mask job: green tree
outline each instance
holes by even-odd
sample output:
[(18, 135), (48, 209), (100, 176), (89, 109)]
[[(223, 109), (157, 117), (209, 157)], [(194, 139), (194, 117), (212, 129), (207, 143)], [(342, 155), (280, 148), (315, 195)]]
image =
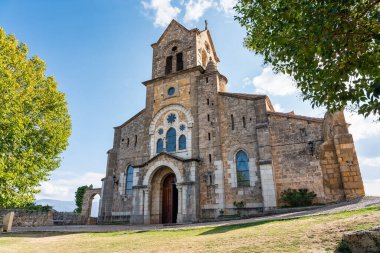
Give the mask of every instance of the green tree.
[(305, 99), (310, 100), (313, 107), (323, 106), (330, 111), (341, 110), (347, 108), (367, 116), (373, 113), (379, 118), (380, 112), (380, 66), (380, 0), (275, 0), (240, 0), (235, 8), (238, 14), (235, 18), (247, 31), (245, 46), (256, 53), (264, 56), (264, 62), (273, 66), (274, 71), (290, 74), (295, 80)]
[(22, 207), (32, 202), (35, 194), (39, 192), (37, 188), (42, 180), (47, 180), (49, 173), (58, 167), (61, 161), (59, 154), (66, 149), (71, 131), (71, 123), (64, 94), (57, 90), (57, 83), (54, 78), (45, 76), (45, 63), (36, 56), (28, 59), (28, 50), (26, 45), (17, 41), (13, 35), (6, 35), (5, 31), (0, 27), (0, 207)]
[(85, 193), (87, 189), (91, 189), (93, 188), (92, 184), (89, 186), (86, 185), (78, 187), (76, 192), (75, 193), (75, 201), (77, 208), (73, 211), (76, 213), (81, 213), (82, 211), (83, 198)]

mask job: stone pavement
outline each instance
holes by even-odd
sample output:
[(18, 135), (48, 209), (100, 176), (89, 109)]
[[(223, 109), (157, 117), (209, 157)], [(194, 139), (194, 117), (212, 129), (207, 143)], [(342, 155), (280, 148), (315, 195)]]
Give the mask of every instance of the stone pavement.
[(13, 233), (34, 232), (66, 232), (70, 233), (81, 232), (106, 232), (129, 231), (142, 231), (159, 230), (186, 229), (221, 226), (228, 225), (241, 224), (262, 221), (281, 220), (300, 217), (335, 213), (345, 211), (355, 210), (367, 207), (380, 205), (380, 197), (373, 197), (367, 196), (363, 198), (351, 201), (328, 205), (310, 210), (265, 216), (246, 219), (223, 221), (219, 221), (203, 223), (168, 225), (157, 224), (151, 225), (82, 225), (60, 226), (29, 227), (13, 227)]

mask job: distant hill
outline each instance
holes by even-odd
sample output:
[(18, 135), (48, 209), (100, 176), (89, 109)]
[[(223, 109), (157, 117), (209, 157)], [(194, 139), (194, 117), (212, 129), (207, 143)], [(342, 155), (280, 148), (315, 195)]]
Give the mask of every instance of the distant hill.
[(74, 201), (64, 201), (52, 199), (40, 199), (35, 201), (35, 203), (39, 205), (47, 205), (52, 206), (54, 210), (64, 212), (72, 212), (76, 207), (76, 206)]
[[(47, 205), (52, 206), (54, 210), (61, 212), (73, 212), (76, 207), (76, 205), (74, 201), (64, 201), (52, 199), (40, 199), (35, 201), (36, 204), (41, 205)], [(91, 212), (91, 217), (97, 217), (98, 215), (99, 201), (97, 198), (93, 200)]]

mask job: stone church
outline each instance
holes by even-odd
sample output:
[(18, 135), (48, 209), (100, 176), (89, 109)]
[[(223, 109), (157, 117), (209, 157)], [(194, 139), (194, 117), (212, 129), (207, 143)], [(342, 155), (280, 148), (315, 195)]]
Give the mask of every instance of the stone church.
[(156, 43), (153, 44), (152, 78), (142, 83), (146, 88), (146, 107), (121, 125), (114, 128), (113, 148), (108, 151), (106, 175), (103, 181), (99, 217), (99, 222), (128, 221), (133, 224), (181, 223), (196, 222), (217, 218), (220, 214), (229, 215), (236, 214), (238, 209), (240, 215), (249, 216), (272, 210), (283, 205), (281, 194), (284, 190), (305, 188), (316, 193), (315, 203), (329, 203), (364, 196), (364, 189), (353, 140), (342, 112), (326, 114), (324, 118), (316, 118), (275, 111), (267, 95), (227, 93), (227, 78), (218, 71), (219, 60), (209, 30), (188, 29), (173, 20)]

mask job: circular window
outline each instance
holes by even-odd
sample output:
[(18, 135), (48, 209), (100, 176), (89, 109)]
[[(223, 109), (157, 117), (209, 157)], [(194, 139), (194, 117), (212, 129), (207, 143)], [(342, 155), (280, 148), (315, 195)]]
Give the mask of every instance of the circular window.
[(183, 124), (180, 125), (180, 130), (183, 131), (186, 129), (186, 126)]
[(167, 122), (171, 124), (175, 122), (176, 118), (175, 114), (171, 113), (167, 118)]
[(168, 95), (170, 96), (174, 95), (175, 91), (175, 88), (174, 87), (170, 87), (168, 90)]
[(177, 50), (177, 46), (174, 46), (172, 49), (173, 52)]
[(162, 128), (158, 130), (159, 135), (162, 135), (163, 133), (163, 129)]

